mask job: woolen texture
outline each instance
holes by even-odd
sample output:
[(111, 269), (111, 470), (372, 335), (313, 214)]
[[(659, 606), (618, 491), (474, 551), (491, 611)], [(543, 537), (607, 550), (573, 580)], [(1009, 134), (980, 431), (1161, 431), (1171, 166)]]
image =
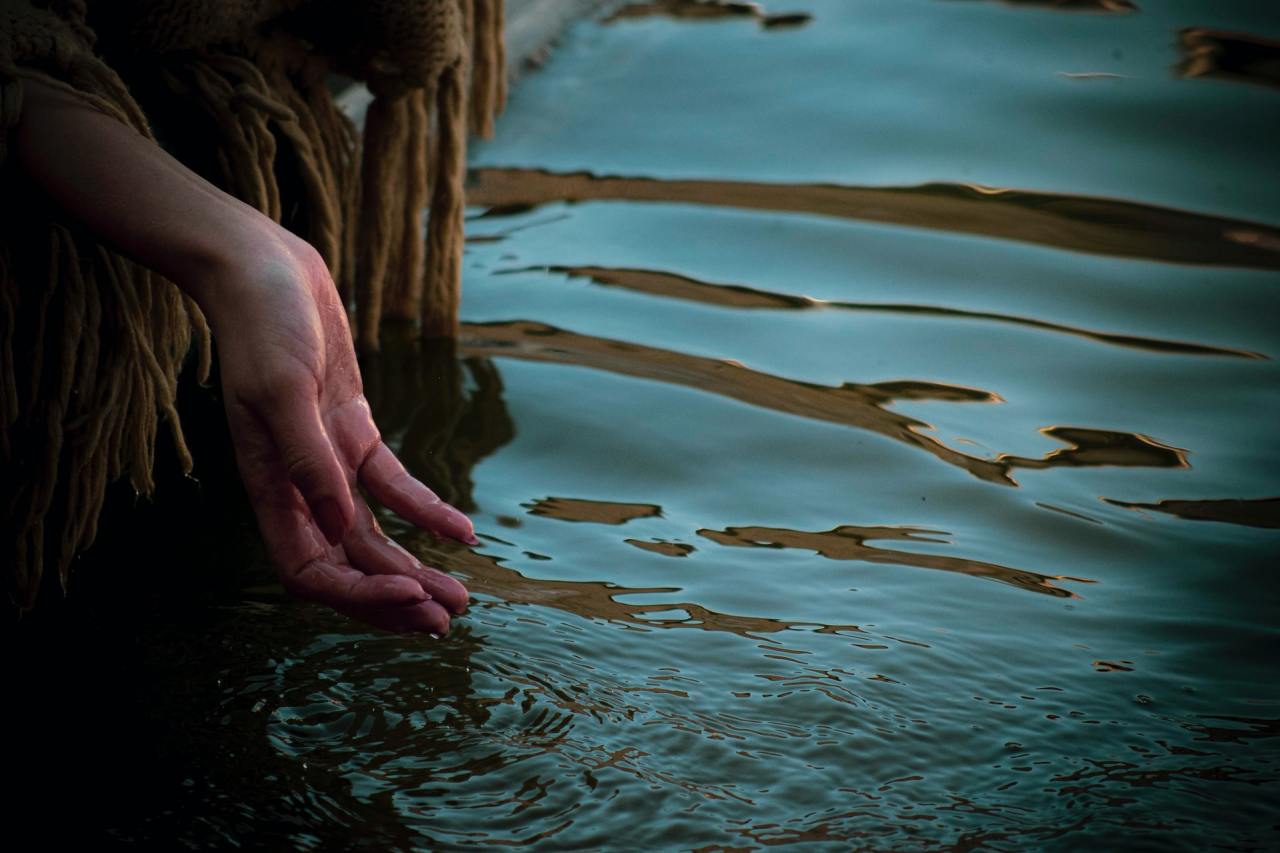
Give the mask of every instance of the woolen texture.
[[(383, 317), (416, 320), (427, 337), (457, 334), (466, 130), (487, 134), (505, 98), (501, 0), (100, 0), (0, 0), (0, 450), (1, 559), (12, 568), (9, 595), (21, 611), (34, 606), (44, 576), (54, 575), (65, 593), (73, 557), (92, 543), (108, 483), (126, 476), (137, 493), (150, 494), (157, 433), (164, 422), (185, 472), (194, 470), (175, 406), (179, 373), (192, 355), (199, 381), (207, 382), (211, 364), (210, 330), (197, 306), (170, 282), (107, 248), (54, 209), (5, 156), (7, 135), (21, 121), (23, 80), (36, 80), (71, 93), (154, 140), (211, 181), (311, 242), (323, 256), (345, 303), (354, 310), (352, 328), (361, 349), (376, 349)], [(366, 82), (374, 95), (363, 134), (337, 109), (329, 85), (335, 73)]]

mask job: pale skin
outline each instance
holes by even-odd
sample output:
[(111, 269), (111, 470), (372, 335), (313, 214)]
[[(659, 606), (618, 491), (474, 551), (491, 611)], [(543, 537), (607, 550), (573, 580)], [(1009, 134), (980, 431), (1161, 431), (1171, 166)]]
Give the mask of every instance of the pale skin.
[(365, 398), (346, 314), (324, 262), (313, 247), (252, 208), (206, 182), (141, 134), (69, 94), (34, 80), (26, 80), (22, 118), (12, 138), (11, 154), (52, 199), (104, 242), (174, 282), (197, 302), (207, 317), (219, 349), (221, 384), (238, 467), (285, 590), (374, 626), (396, 632), (447, 633), (451, 617), (465, 610), (468, 594), (461, 583), (421, 562), (383, 534), (358, 485), (401, 517), (440, 536), (476, 545), (472, 522), (407, 473), (380, 436)]

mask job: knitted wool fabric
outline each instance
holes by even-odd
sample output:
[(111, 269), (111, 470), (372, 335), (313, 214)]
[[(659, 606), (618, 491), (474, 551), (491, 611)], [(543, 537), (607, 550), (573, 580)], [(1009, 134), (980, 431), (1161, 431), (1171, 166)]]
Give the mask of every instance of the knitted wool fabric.
[[(210, 371), (210, 333), (198, 308), (171, 283), (113, 252), (54, 210), (5, 157), (7, 136), (21, 118), (23, 80), (32, 79), (70, 92), (150, 138), (156, 130), (168, 150), (211, 181), (312, 242), (324, 258), (345, 302), (355, 310), (352, 328), (362, 349), (376, 349), (381, 319), (391, 316), (419, 321), (425, 336), (454, 336), (460, 273), (466, 129), (487, 132), (504, 98), (501, 0), (0, 0), (0, 471), (0, 560), (12, 568), (9, 596), (21, 611), (34, 606), (44, 575), (55, 575), (65, 593), (72, 558), (92, 543), (108, 483), (126, 475), (137, 492), (150, 494), (157, 429), (165, 419), (184, 471), (193, 469), (176, 410), (177, 377), (194, 340), (201, 383)], [(375, 95), (361, 136), (333, 102), (328, 82), (332, 71), (366, 81)], [(430, 208), (425, 242), (421, 225), (423, 208)]]

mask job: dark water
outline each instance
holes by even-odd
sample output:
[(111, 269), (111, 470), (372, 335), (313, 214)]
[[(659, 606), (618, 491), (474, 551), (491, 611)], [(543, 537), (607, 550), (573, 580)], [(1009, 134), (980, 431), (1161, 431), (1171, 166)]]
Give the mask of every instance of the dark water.
[(375, 634), (251, 584), (184, 614), (146, 619), (125, 684), (124, 737), (137, 738), (151, 783), (104, 821), (119, 839), (314, 849), (498, 847), (752, 849), (779, 844), (836, 849), (1273, 849), (1280, 845), (1280, 690), (1277, 683), (1280, 405), (1280, 170), (1276, 49), (1248, 37), (1280, 38), (1280, 16), (1268, 2), (1124, 3), (803, 0), (781, 24), (753, 12), (702, 21), (645, 11), (574, 28), (547, 65), (520, 85), (494, 140), (474, 148), (463, 343), (457, 355), (395, 348), (366, 371), (379, 420), (414, 471), (473, 514), (484, 545), (471, 551), (437, 544), (386, 520), (416, 552), (466, 577), (476, 604), (440, 642)]

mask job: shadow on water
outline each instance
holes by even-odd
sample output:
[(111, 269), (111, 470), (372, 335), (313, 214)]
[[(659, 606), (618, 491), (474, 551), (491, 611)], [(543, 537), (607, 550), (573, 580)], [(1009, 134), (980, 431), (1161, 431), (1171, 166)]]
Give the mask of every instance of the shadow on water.
[(483, 358), (459, 358), (451, 341), (417, 342), (407, 327), (385, 331), (383, 351), (361, 357), (366, 396), (384, 433), (400, 440), (399, 454), (406, 467), (444, 500), (465, 511), (474, 510), (472, 469), (483, 459), (512, 441), (516, 429), (502, 399), (502, 379), (492, 362)]
[(546, 266), (504, 270), (498, 273), (515, 273), (541, 271), (585, 278), (598, 285), (619, 288), (659, 296), (736, 309), (821, 310), (843, 310), (996, 322), (1081, 337), (1102, 343), (1159, 353), (1186, 355), (1209, 355), (1268, 360), (1266, 355), (1248, 350), (1092, 330), (1022, 316), (915, 304), (835, 301), (763, 290), (744, 285), (711, 283), (665, 271), (591, 266)]
[(790, 184), (743, 181), (662, 179), (597, 175), (587, 172), (559, 173), (540, 169), (484, 168), (471, 171), (467, 188), (467, 204), (489, 207), (488, 217), (524, 211), (549, 203), (618, 200), (706, 205), (826, 216), (1000, 238), (1087, 253), (1196, 265), (1280, 269), (1280, 229), (1263, 224), (1114, 199), (957, 184), (930, 183), (914, 187), (865, 187), (830, 184)]

